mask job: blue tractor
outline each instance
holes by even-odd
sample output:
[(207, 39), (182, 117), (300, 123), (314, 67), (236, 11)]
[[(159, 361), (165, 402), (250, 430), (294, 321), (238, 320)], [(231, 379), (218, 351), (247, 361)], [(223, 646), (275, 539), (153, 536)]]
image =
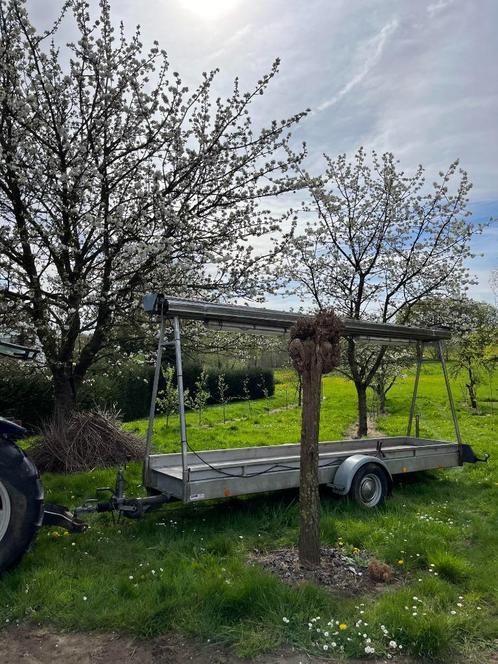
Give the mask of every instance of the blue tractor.
[[(26, 436), (27, 430), (21, 426), (0, 417), (0, 574), (15, 565), (30, 547), (41, 525), (61, 525), (72, 531), (82, 530), (85, 526), (63, 507), (44, 503), (43, 488), (37, 468), (17, 443)], [(37, 350), (14, 344), (0, 341), (0, 355), (23, 360), (35, 359)]]

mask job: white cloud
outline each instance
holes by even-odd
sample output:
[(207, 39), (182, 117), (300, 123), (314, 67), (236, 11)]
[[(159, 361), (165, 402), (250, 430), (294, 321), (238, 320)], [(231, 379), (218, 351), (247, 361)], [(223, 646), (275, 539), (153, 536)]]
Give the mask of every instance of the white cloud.
[(223, 46), (212, 53), (208, 54), (207, 58), (211, 60), (219, 59), (227, 55), (228, 52), (230, 51), (251, 34), (252, 26), (251, 24), (246, 24), (223, 42)]
[(427, 13), (432, 17), (438, 13), (439, 13), (448, 7), (453, 4), (454, 0), (438, 0), (438, 1), (427, 6)]
[(376, 65), (379, 61), (381, 57), (388, 39), (398, 27), (398, 21), (394, 19), (382, 27), (378, 34), (377, 34), (361, 46), (358, 69), (352, 77), (334, 96), (318, 105), (317, 110), (322, 111), (334, 105), (365, 79), (369, 73)]

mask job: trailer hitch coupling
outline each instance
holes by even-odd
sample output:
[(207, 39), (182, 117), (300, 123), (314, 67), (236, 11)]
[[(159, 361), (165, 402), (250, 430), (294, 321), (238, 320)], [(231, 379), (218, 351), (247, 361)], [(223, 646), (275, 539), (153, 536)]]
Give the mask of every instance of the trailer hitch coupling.
[(57, 526), (62, 527), (71, 532), (76, 533), (82, 533), (88, 528), (88, 524), (78, 518), (66, 507), (49, 503), (45, 503), (44, 508), (43, 525)]
[(489, 461), (490, 455), (487, 453), (484, 454), (483, 457), (478, 457), (474, 452), (471, 446), (467, 444), (462, 444), (461, 449), (461, 459), (462, 463), (474, 463), (481, 462), (485, 463)]

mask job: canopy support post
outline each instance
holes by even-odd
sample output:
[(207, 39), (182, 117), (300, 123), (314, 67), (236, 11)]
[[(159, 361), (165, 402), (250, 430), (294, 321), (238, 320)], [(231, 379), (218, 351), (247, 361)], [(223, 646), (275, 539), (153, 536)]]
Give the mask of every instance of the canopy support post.
[(187, 446), (187, 438), (184, 395), (183, 372), (182, 362), (181, 339), (180, 324), (179, 317), (175, 316), (173, 320), (176, 369), (178, 396), (180, 427), (181, 450), (182, 460), (182, 477), (184, 500), (186, 503), (188, 500), (188, 472), (187, 455), (188, 451)]
[(152, 448), (152, 442), (154, 426), (155, 412), (162, 358), (164, 343), (165, 328), (164, 305), (164, 300), (159, 301), (160, 313), (160, 326), (158, 343), (152, 391), (146, 440), (143, 473), (143, 482), (146, 487), (150, 461), (150, 456)]
[(443, 343), (440, 339), (437, 343), (439, 356), (444, 376), (448, 397), (455, 433), (459, 448), (460, 456), (462, 449), (462, 440), (453, 397), (451, 389), (449, 377), (444, 356), (444, 347)]
[(414, 387), (411, 404), (407, 429), (407, 436), (409, 437), (411, 434), (413, 419), (415, 414), (415, 410), (419, 383), (422, 363), (423, 361), (423, 345), (420, 341), (417, 344), (417, 359), (415, 380)]

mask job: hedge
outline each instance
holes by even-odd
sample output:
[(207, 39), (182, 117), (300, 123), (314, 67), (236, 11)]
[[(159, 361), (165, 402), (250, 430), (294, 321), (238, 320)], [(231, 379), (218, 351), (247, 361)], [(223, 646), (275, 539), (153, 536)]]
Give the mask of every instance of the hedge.
[[(93, 373), (78, 392), (78, 407), (83, 410), (89, 410), (96, 406), (108, 408), (114, 406), (120, 410), (123, 421), (128, 421), (146, 417), (149, 411), (153, 374), (153, 368), (130, 365), (120, 369), (119, 375), (108, 373)], [(26, 373), (13, 363), (2, 363), (0, 379), (0, 416), (21, 421), (27, 428), (35, 428), (50, 418), (53, 411), (53, 396), (51, 379), (36, 371)], [(273, 371), (266, 369), (238, 369), (226, 370), (209, 368), (206, 372), (208, 376), (208, 388), (211, 395), (210, 404), (219, 402), (218, 383), (219, 374), (223, 373), (228, 388), (227, 395), (231, 400), (240, 400), (245, 398), (243, 386), (246, 377), (250, 399), (264, 398), (266, 389), (268, 396), (274, 395), (275, 385)], [(202, 371), (201, 366), (188, 366), (184, 367), (184, 385), (191, 393), (195, 393), (195, 384)], [(159, 387), (165, 383), (162, 378)]]
[(38, 371), (26, 372), (18, 367), (17, 363), (3, 360), (0, 364), (0, 416), (9, 419), (17, 420), (30, 429), (39, 425), (43, 421), (49, 419), (53, 411), (53, 403), (52, 384), (50, 378)]
[[(227, 370), (210, 368), (205, 370), (207, 375), (207, 384), (211, 397), (209, 401), (211, 404), (219, 402), (218, 381), (220, 374), (223, 374), (227, 387), (227, 394), (230, 400), (240, 400), (245, 398), (243, 386), (247, 378), (247, 382), (249, 395), (251, 399), (259, 399), (265, 397), (265, 389), (269, 397), (274, 395), (275, 389), (275, 383), (273, 371), (269, 369), (257, 369), (253, 368), (243, 369), (233, 369)], [(189, 389), (189, 391), (195, 393), (195, 383), (199, 378), (203, 368), (199, 366), (186, 366), (184, 369), (184, 388)]]

